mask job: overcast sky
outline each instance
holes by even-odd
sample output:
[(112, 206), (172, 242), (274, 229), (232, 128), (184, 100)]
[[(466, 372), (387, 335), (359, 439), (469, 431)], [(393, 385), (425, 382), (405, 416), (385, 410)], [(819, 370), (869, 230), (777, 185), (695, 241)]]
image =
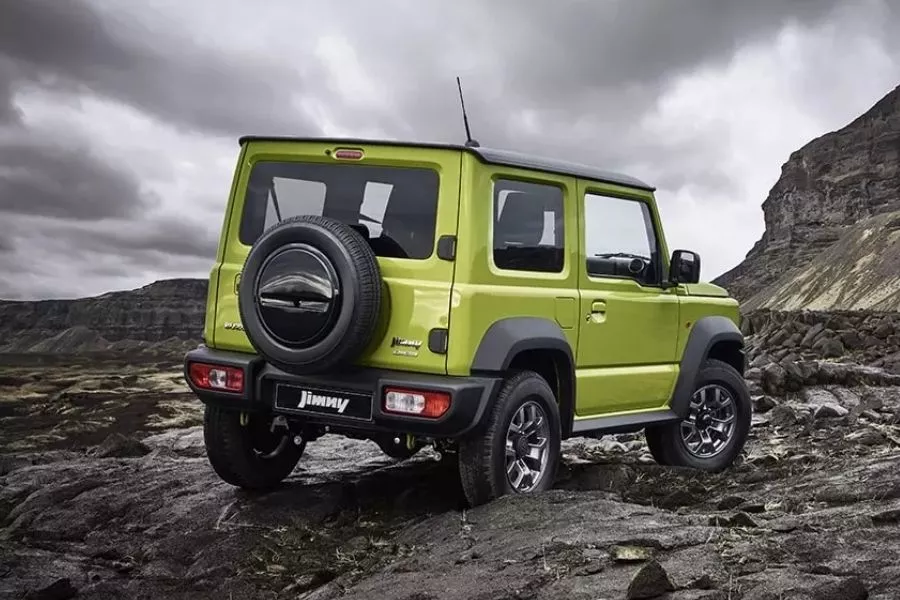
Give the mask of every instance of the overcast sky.
[(208, 275), (241, 133), (369, 136), (459, 142), (463, 139), (454, 76), (462, 76), (473, 134), (483, 144), (577, 160), (632, 174), (656, 185), (670, 246), (700, 251), (707, 281), (739, 262), (763, 231), (761, 204), (790, 153), (814, 137), (847, 124), (900, 82), (900, 9), (896, 0), (499, 0), (340, 1), (269, 0), (258, 3), (235, 0), (0, 0), (0, 298), (73, 297), (135, 287), (160, 278)]

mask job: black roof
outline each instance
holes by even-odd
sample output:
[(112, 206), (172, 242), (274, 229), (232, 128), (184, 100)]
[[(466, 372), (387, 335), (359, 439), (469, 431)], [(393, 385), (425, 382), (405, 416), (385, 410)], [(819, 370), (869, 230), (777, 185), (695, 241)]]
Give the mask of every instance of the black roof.
[(269, 136), (247, 135), (239, 138), (240, 145), (250, 141), (266, 141), (321, 142), (341, 144), (406, 146), (459, 150), (472, 153), (484, 163), (543, 171), (572, 176), (653, 191), (654, 187), (636, 178), (623, 174), (602, 170), (591, 166), (500, 149), (452, 144), (421, 142), (408, 142), (393, 140), (315, 137)]

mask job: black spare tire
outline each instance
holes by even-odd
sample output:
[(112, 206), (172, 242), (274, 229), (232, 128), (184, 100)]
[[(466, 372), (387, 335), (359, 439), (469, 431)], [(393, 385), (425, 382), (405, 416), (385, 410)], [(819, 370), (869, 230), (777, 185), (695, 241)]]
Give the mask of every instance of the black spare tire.
[(376, 257), (368, 243), (357, 231), (340, 221), (315, 215), (303, 215), (281, 221), (264, 232), (251, 248), (243, 269), (238, 295), (239, 310), (246, 335), (259, 354), (272, 364), (286, 371), (298, 374), (322, 372), (356, 360), (371, 341), (377, 327), (382, 301), (382, 281)]

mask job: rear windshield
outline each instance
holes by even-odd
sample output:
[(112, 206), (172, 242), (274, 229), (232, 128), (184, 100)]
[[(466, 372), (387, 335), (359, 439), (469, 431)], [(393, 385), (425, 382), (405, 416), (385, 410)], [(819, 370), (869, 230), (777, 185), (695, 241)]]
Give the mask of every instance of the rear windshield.
[(352, 226), (368, 238), (376, 256), (416, 259), (426, 259), (433, 253), (438, 199), (439, 177), (435, 171), (423, 168), (292, 162), (258, 162), (253, 166), (246, 195), (239, 236), (242, 243), (252, 245), (265, 229), (281, 220), (298, 215), (318, 215), (333, 218)]

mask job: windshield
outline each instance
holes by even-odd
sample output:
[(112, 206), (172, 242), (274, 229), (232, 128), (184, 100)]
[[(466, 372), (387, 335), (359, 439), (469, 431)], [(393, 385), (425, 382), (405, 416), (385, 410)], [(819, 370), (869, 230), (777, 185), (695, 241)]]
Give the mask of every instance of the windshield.
[(265, 229), (281, 220), (300, 215), (318, 215), (333, 218), (352, 226), (368, 239), (377, 256), (416, 259), (429, 258), (433, 251), (438, 200), (439, 178), (435, 171), (423, 168), (361, 165), (263, 161), (253, 165), (246, 195), (239, 235), (242, 243), (252, 245)]

